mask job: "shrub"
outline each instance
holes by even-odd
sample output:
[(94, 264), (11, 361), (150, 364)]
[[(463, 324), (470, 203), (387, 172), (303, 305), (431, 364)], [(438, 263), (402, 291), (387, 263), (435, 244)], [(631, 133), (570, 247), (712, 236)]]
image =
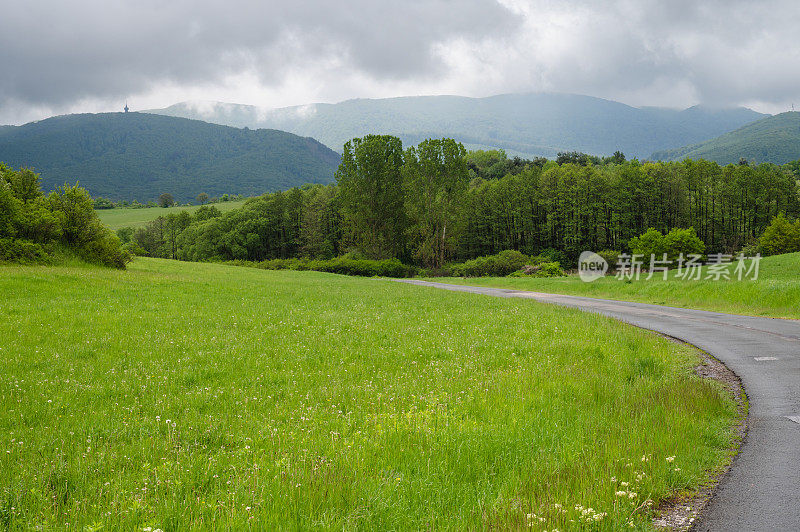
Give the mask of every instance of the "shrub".
[(552, 262), (556, 262), (562, 265), (567, 264), (568, 261), (566, 255), (561, 251), (557, 249), (551, 248), (545, 248), (539, 252), (538, 256), (542, 258), (543, 261)]
[(415, 267), (404, 264), (397, 259), (371, 260), (359, 258), (351, 258), (347, 255), (326, 260), (314, 260), (294, 258), (286, 259), (272, 259), (259, 262), (243, 261), (229, 261), (225, 263), (240, 266), (248, 266), (270, 270), (278, 270), (317, 271), (343, 275), (373, 277), (378, 276), (383, 277), (402, 278), (414, 276), (418, 271)]
[(765, 255), (772, 255), (796, 252), (800, 251), (800, 220), (797, 220), (793, 223), (781, 213), (773, 219), (762, 235), (759, 240), (758, 248), (761, 253)]
[(692, 227), (685, 229), (674, 228), (666, 235), (655, 229), (651, 228), (646, 232), (638, 237), (633, 238), (628, 242), (632, 254), (642, 255), (647, 259), (652, 255), (659, 259), (666, 253), (668, 260), (675, 260), (681, 253), (685, 256), (691, 254), (702, 254), (705, 250), (705, 245), (699, 238)]
[(500, 276), (506, 276), (520, 269), (526, 264), (531, 262), (531, 258), (518, 251), (512, 250), (505, 250), (495, 255), (479, 257), (466, 262), (462, 264), (451, 265), (452, 274), (456, 276), (467, 277)]
[(100, 222), (94, 209), (95, 203), (84, 189), (77, 187), (63, 187), (43, 197), (39, 188), (38, 175), (27, 169), (16, 171), (0, 164), (0, 237), (3, 241), (0, 256), (3, 260), (29, 263), (36, 262), (52, 263), (54, 252), (73, 254), (90, 262), (121, 268), (130, 260), (130, 255), (122, 248), (118, 238)]
[(617, 265), (620, 252), (613, 250), (602, 250), (595, 253), (603, 258), (607, 262), (609, 266), (609, 270), (613, 270)]
[(50, 256), (40, 244), (25, 240), (6, 238), (0, 238), (0, 261), (16, 262), (22, 264), (47, 263), (51, 262)]
[(538, 277), (542, 278), (549, 277), (558, 277), (566, 275), (558, 262), (541, 262), (537, 264), (525, 265), (521, 270), (513, 272), (508, 276), (513, 277)]
[(704, 253), (706, 246), (697, 235), (693, 227), (685, 229), (674, 228), (664, 236), (664, 247), (669, 259), (674, 260), (682, 254), (685, 256), (692, 254), (700, 255)]
[(661, 257), (665, 251), (664, 235), (659, 231), (651, 227), (643, 234), (637, 237), (630, 238), (629, 247), (632, 254), (641, 255), (648, 257), (652, 256)]

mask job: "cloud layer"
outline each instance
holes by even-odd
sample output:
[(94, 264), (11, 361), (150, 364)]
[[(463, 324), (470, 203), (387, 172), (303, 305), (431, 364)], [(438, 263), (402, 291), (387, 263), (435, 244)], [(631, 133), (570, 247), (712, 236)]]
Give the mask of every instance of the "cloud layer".
[(795, 0), (751, 1), (726, 0), (661, 2), (654, 0), (579, 1), (475, 0), (303, 2), (121, 1), (31, 2), (4, 5), (0, 35), (0, 123), (17, 123), (55, 113), (115, 109), (128, 97), (136, 108), (163, 106), (185, 99), (210, 99), (273, 106), (361, 97), (446, 93), (480, 96), (504, 92), (549, 91), (582, 93), (619, 100), (635, 105), (687, 106), (696, 103), (751, 106), (775, 113), (800, 100), (800, 44), (796, 38), (796, 21), (800, 19), (800, 5)]

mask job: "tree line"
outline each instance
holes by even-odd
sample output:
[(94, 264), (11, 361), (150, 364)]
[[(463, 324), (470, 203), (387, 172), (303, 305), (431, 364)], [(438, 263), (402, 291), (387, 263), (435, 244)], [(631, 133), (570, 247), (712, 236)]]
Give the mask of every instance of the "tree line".
[(399, 138), (386, 135), (371, 135), (346, 142), (333, 185), (308, 185), (251, 199), (240, 208), (223, 214), (211, 206), (200, 209), (194, 216), (185, 213), (162, 217), (143, 228), (121, 236), (139, 253), (185, 260), (237, 260), (258, 261), (299, 257), (324, 259), (352, 253), (371, 259), (398, 258), (407, 263), (437, 270), (452, 261), (464, 261), (509, 250), (572, 260), (583, 250), (629, 251), (628, 241), (652, 228), (666, 234), (674, 228), (693, 228), (709, 253), (737, 251), (754, 242), (780, 212), (795, 219), (800, 213), (798, 165), (746, 164), (722, 166), (710, 161), (654, 162), (627, 161), (621, 152), (605, 159), (578, 153), (560, 154), (557, 160), (508, 158), (501, 150), (467, 152), (461, 144), (451, 139), (429, 139), (405, 150)]
[(132, 256), (121, 247), (121, 241), (99, 219), (93, 207), (94, 202), (85, 189), (75, 186), (60, 187), (46, 195), (42, 193), (39, 175), (29, 169), (23, 168), (16, 170), (0, 163), (0, 261), (23, 263), (56, 263), (64, 259), (77, 256), (84, 261), (123, 269)]

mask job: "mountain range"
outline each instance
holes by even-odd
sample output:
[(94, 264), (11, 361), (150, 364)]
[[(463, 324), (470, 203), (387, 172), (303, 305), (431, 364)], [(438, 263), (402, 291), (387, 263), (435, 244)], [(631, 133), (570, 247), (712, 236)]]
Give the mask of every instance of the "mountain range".
[(398, 135), (405, 144), (414, 144), (428, 137), (453, 137), (469, 148), (502, 148), (512, 155), (553, 157), (560, 151), (580, 151), (597, 155), (609, 155), (618, 150), (630, 157), (647, 158), (654, 152), (695, 144), (720, 135), (767, 116), (745, 108), (716, 108), (697, 106), (682, 110), (648, 107), (639, 108), (608, 100), (588, 96), (552, 93), (531, 93), (527, 94), (509, 94), (480, 98), (453, 96), (426, 96), (377, 99), (356, 99), (334, 104), (320, 103), (276, 109), (218, 102), (185, 102), (145, 112), (196, 119), (237, 127), (274, 128), (314, 138), (340, 153), (345, 141), (371, 133)]
[(59, 116), (19, 126), (0, 126), (0, 161), (13, 167), (32, 167), (41, 174), (43, 188), (47, 190), (66, 183), (73, 184), (77, 181), (92, 194), (119, 200), (153, 200), (166, 191), (180, 201), (193, 200), (201, 191), (213, 196), (225, 193), (255, 195), (309, 183), (330, 183), (341, 157), (314, 139), (269, 129), (247, 130), (181, 118), (140, 113), (102, 113)]
[(653, 154), (653, 158), (661, 160), (703, 159), (712, 160), (722, 164), (737, 163), (742, 158), (759, 163), (767, 162), (781, 164), (800, 159), (800, 112), (786, 112), (776, 115), (767, 117), (720, 136), (701, 143), (671, 150), (659, 151)]

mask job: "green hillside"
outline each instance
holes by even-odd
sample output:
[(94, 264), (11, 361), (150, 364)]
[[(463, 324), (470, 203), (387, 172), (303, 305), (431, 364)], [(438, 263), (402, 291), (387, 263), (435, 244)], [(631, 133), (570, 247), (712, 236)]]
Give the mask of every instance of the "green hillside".
[(240, 129), (180, 118), (136, 113), (103, 113), (60, 116), (20, 126), (0, 129), (0, 160), (13, 167), (32, 167), (41, 174), (43, 189), (77, 181), (93, 195), (119, 200), (152, 200), (167, 191), (180, 201), (193, 200), (200, 191), (211, 195), (232, 194), (255, 195), (308, 183), (329, 183), (339, 162), (339, 155), (314, 140), (282, 131)]
[(752, 162), (767, 162), (781, 164), (800, 159), (800, 112), (788, 112), (768, 117), (747, 125), (739, 129), (702, 143), (671, 150), (654, 152), (651, 158), (661, 160), (704, 159), (716, 161), (721, 164), (736, 163), (742, 158)]
[(647, 157), (654, 151), (700, 142), (740, 127), (765, 116), (748, 109), (714, 109), (697, 106), (684, 110), (633, 107), (612, 101), (580, 95), (531, 93), (501, 95), (483, 98), (471, 98), (456, 96), (432, 96), (350, 100), (335, 104), (313, 104), (278, 109), (214, 102), (198, 103), (186, 102), (150, 112), (197, 119), (239, 127), (266, 127), (279, 129), (318, 139), (332, 149), (340, 151), (345, 141), (371, 133), (383, 133), (397, 135), (406, 143), (416, 144), (425, 138), (453, 137), (471, 148), (502, 148), (513, 155), (554, 157), (559, 151), (580, 151), (600, 155), (609, 155), (620, 149), (628, 156)]

